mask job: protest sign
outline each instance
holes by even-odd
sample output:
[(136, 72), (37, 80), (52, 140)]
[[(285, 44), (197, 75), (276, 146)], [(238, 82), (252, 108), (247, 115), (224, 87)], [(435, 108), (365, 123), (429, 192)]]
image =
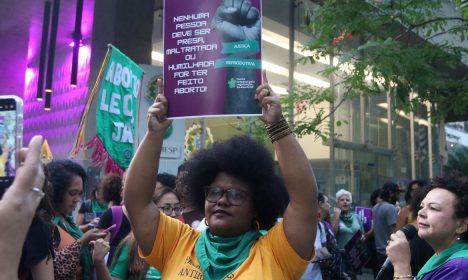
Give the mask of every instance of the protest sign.
[(254, 98), (255, 88), (261, 84), (261, 0), (244, 1), (240, 0), (223, 0), (213, 1), (191, 0), (170, 0), (164, 2), (164, 91), (169, 103), (168, 114), (169, 118), (225, 115), (261, 115), (261, 109)]
[(355, 210), (356, 214), (360, 217), (361, 221), (362, 221), (365, 232), (368, 232), (372, 227), (372, 210), (371, 208), (361, 207), (356, 207)]
[[(89, 97), (81, 120), (77, 139), (71, 152), (73, 157), (84, 147), (88, 149), (95, 148), (92, 157), (92, 162), (97, 165), (105, 165), (106, 172), (122, 173), (129, 165), (134, 153), (134, 141), (135, 127), (137, 116), (137, 102), (140, 91), (143, 71), (139, 66), (113, 46), (109, 45), (108, 51), (102, 65), (96, 82)], [(97, 101), (96, 128), (97, 135), (85, 145), (81, 145), (84, 135), (84, 128), (91, 103), (96, 93), (100, 93)]]
[(362, 234), (361, 231), (357, 231), (355, 235), (345, 244), (345, 251), (348, 257), (349, 262), (355, 272), (359, 272), (364, 265), (370, 260), (370, 252), (367, 246), (361, 239)]

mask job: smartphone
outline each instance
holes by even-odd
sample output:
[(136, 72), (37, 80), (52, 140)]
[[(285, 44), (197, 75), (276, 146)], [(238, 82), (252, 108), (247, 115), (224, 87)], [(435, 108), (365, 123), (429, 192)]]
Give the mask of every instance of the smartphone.
[(116, 224), (114, 224), (109, 227), (103, 230), (102, 233), (107, 233), (116, 227)]
[(21, 98), (11, 95), (0, 96), (0, 186), (3, 190), (11, 185), (15, 177), (15, 173), (19, 163), (19, 155), (18, 151), (22, 148), (22, 134), (23, 128), (22, 124), (23, 112), (23, 102)]

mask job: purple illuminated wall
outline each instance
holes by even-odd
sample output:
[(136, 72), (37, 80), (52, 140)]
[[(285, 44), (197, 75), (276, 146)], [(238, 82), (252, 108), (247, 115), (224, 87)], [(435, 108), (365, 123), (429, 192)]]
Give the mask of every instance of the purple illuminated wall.
[(78, 75), (78, 84), (76, 88), (71, 88), (70, 84), (72, 48), (64, 49), (57, 51), (54, 75), (51, 111), (44, 111), (44, 101), (40, 101), (36, 100), (37, 85), (37, 70), (29, 67), (26, 71), (26, 82), (24, 98), (24, 143), (28, 143), (31, 137), (37, 134), (43, 135), (48, 141), (52, 152), (55, 158), (63, 158), (67, 157), (77, 133), (80, 119), (85, 105), (88, 94), (88, 86), (90, 51), (89, 47), (85, 46), (80, 49), (80, 59)]
[[(50, 111), (44, 111), (44, 100), (36, 100), (38, 72), (40, 36), (37, 31), (41, 27), (33, 24), (41, 21), (33, 20), (31, 24), (28, 52), (27, 67), (24, 72), (24, 144), (28, 143), (32, 136), (39, 134), (44, 136), (48, 141), (54, 158), (67, 158), (70, 150), (77, 135), (79, 124), (86, 102), (89, 90), (88, 83), (90, 71), (90, 65), (91, 49), (89, 45), (91, 41), (91, 33), (93, 21), (94, 0), (85, 0), (84, 4), (82, 30), (84, 46), (80, 48), (78, 72), (78, 85), (73, 89), (70, 85), (72, 52), (73, 48), (69, 46), (74, 28), (75, 8), (75, 1), (63, 1), (60, 9), (59, 26), (55, 56), (52, 99)], [(41, 13), (38, 19), (43, 19)]]

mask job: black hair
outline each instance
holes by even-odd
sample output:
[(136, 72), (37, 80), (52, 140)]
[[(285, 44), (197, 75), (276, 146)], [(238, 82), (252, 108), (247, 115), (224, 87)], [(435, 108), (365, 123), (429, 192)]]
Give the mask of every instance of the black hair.
[(211, 148), (199, 151), (189, 162), (189, 171), (183, 179), (187, 185), (188, 195), (192, 205), (195, 209), (204, 212), (205, 194), (205, 187), (210, 185), (220, 172), (224, 172), (242, 181), (247, 184), (252, 194), (254, 209), (261, 229), (270, 229), (276, 222), (278, 217), (282, 215), (289, 201), (289, 198), (283, 182), (279, 176), (275, 174), (274, 167), (274, 162), (269, 152), (259, 143), (248, 136), (236, 136), (225, 141), (215, 143)]
[(63, 201), (65, 194), (70, 186), (72, 182), (73, 177), (78, 176), (82, 179), (84, 185), (86, 181), (86, 173), (82, 166), (70, 160), (54, 160), (46, 165), (47, 179), (51, 183), (52, 189), (51, 203), (56, 211), (60, 206)]
[(173, 189), (169, 187), (165, 186), (159, 188), (156, 192), (153, 198), (153, 202), (156, 204), (158, 203), (163, 196), (169, 193), (171, 193), (175, 195), (179, 201), (180, 203), (180, 198), (178, 193)]
[(412, 199), (412, 186), (413, 184), (417, 184), (419, 188), (424, 186), (428, 183), (424, 180), (413, 180), (409, 182), (404, 198), (407, 204), (410, 204)]
[(120, 204), (122, 200), (122, 187), (123, 185), (121, 176), (117, 174), (109, 173), (104, 176), (99, 182), (98, 187), (101, 187), (103, 192), (103, 197), (106, 202), (112, 202), (116, 205)]
[[(437, 188), (444, 189), (454, 194), (456, 198), (456, 201), (454, 209), (455, 214), (455, 218), (459, 219), (463, 219), (468, 217), (468, 178), (464, 178), (456, 176), (447, 176), (445, 177), (438, 177), (432, 180), (432, 181), (429, 185), (429, 189), (432, 190)], [(468, 241), (468, 230), (466, 230), (459, 238), (466, 242)]]
[(177, 175), (179, 175), (179, 173), (184, 171), (188, 171), (189, 167), (188, 166), (188, 161), (184, 161), (183, 163), (178, 166)]
[(175, 189), (176, 183), (176, 176), (173, 175), (168, 173), (161, 173), (157, 174), (157, 182), (161, 183), (164, 186), (168, 187), (172, 189)]
[(370, 198), (370, 202), (371, 206), (375, 206), (377, 203), (377, 199), (380, 197), (381, 193), (381, 189), (376, 189), (371, 193)]
[(323, 193), (321, 192), (319, 192), (318, 195), (318, 202), (324, 203), (325, 201), (325, 197)]
[(392, 193), (397, 192), (398, 188), (399, 188), (397, 184), (393, 182), (385, 182), (382, 188), (381, 187), (380, 198), (383, 200), (387, 202), (390, 202), (391, 195)]

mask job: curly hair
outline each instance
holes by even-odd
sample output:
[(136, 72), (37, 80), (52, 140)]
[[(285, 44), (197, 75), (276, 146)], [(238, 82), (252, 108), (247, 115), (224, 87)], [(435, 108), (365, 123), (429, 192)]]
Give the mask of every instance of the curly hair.
[(122, 195), (121, 195), (123, 183), (122, 182), (122, 177), (119, 175), (111, 173), (109, 173), (104, 176), (99, 182), (96, 188), (97, 188), (101, 187), (103, 191), (103, 197), (105, 201), (114, 203), (114, 205), (118, 205), (121, 203), (122, 199)]
[(77, 176), (81, 177), (84, 186), (86, 179), (86, 173), (82, 166), (70, 160), (54, 160), (46, 165), (47, 178), (50, 183), (52, 187), (51, 198), (51, 202), (54, 208), (54, 209), (58, 209), (60, 205), (63, 201), (65, 194), (72, 183), (73, 178)]
[(269, 152), (259, 143), (248, 136), (236, 136), (225, 141), (215, 143), (211, 148), (199, 151), (188, 162), (190, 171), (183, 179), (187, 186), (188, 198), (195, 209), (199, 211), (204, 211), (205, 195), (205, 188), (210, 185), (220, 172), (224, 172), (244, 182), (249, 188), (252, 193), (253, 202), (257, 220), (258, 220), (261, 229), (269, 229), (276, 223), (277, 217), (281, 216), (289, 202), (289, 198), (286, 189), (282, 180), (279, 176), (275, 174), (274, 162)]
[[(468, 217), (468, 178), (464, 178), (456, 176), (449, 176), (445, 177), (438, 177), (433, 179), (429, 186), (429, 190), (432, 190), (438, 188), (446, 190), (452, 193), (456, 196), (456, 203), (454, 209), (455, 214), (455, 218), (459, 219), (463, 219)], [(463, 241), (468, 242), (468, 230), (466, 230), (460, 237)]]

